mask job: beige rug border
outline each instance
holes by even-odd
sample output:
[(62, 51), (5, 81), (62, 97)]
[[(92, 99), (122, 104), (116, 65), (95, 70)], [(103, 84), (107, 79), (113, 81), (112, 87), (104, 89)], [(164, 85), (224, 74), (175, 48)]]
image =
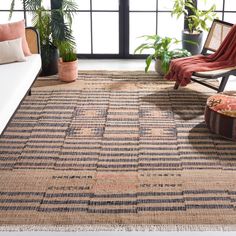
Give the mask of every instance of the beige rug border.
[(236, 224), (226, 225), (212, 225), (208, 224), (204, 225), (197, 225), (199, 224), (193, 225), (186, 224), (176, 225), (168, 225), (164, 224), (156, 225), (148, 225), (144, 224), (134, 225), (133, 224), (127, 225), (123, 224), (119, 225), (105, 224), (100, 225), (92, 224), (94, 225), (85, 224), (83, 225), (10, 225), (0, 226), (0, 232), (7, 231), (44, 231), (67, 232), (75, 232), (88, 231), (92, 232), (101, 231), (148, 231), (203, 231), (220, 231), (224, 232), (231, 231), (236, 231)]

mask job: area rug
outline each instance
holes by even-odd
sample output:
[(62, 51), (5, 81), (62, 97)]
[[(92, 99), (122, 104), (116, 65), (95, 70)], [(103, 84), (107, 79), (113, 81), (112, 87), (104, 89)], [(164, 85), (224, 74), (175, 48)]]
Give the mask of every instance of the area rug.
[(130, 230), (134, 229), (141, 230), (194, 230), (235, 229), (236, 221), (236, 143), (221, 138), (209, 132), (205, 125), (203, 116), (206, 99), (213, 91), (195, 84), (173, 91), (173, 82), (167, 81), (153, 73), (146, 74), (142, 72), (115, 72), (95, 71), (93, 72), (80, 72), (77, 82), (66, 84), (58, 81), (56, 77), (48, 79), (38, 79), (32, 91), (32, 96), (27, 96), (4, 133), (0, 139), (0, 230), (28, 229), (37, 230), (115, 230), (119, 229)]

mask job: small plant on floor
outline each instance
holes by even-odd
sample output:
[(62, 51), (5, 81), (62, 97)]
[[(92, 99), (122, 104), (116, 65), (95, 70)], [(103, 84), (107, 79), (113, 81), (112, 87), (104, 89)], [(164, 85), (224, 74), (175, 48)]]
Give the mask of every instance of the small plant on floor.
[(74, 49), (69, 43), (65, 41), (66, 42), (62, 42), (59, 47), (60, 57), (58, 63), (58, 67), (59, 71), (58, 76), (60, 80), (67, 82), (71, 82), (76, 80), (77, 79), (78, 71), (78, 63), (77, 56)]
[(61, 57), (63, 62), (69, 62), (76, 61), (77, 59), (77, 55), (76, 55), (74, 47), (73, 47), (69, 44), (67, 43), (69, 42), (64, 42), (59, 46), (60, 56)]
[(161, 65), (161, 71), (156, 71), (162, 74), (166, 74), (167, 73), (169, 69), (170, 61), (175, 58), (179, 58), (184, 57), (191, 56), (191, 53), (184, 49), (171, 49), (171, 47), (180, 43), (180, 41), (174, 38), (166, 37), (161, 37), (157, 35), (143, 35), (145, 36), (140, 36), (143, 37), (146, 41), (146, 43), (144, 43), (139, 46), (135, 49), (135, 53), (137, 52), (141, 53), (145, 50), (153, 49), (153, 53), (149, 55), (146, 59), (146, 63), (145, 72), (148, 72), (149, 69), (152, 61), (154, 60), (156, 61), (160, 61)]
[(62, 55), (62, 58), (63, 62), (67, 62), (76, 61), (77, 60), (77, 56), (76, 55), (73, 51), (70, 51), (66, 53), (67, 54)]

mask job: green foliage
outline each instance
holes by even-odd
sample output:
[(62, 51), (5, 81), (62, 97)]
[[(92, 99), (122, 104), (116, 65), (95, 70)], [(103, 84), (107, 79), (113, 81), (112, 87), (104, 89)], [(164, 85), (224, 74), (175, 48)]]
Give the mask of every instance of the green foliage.
[[(25, 7), (25, 9), (31, 13), (33, 17), (33, 26), (39, 30), (40, 36), (41, 45), (48, 46), (52, 44), (60, 48), (60, 44), (65, 42), (65, 41), (69, 43), (71, 47), (75, 47), (75, 41), (72, 35), (71, 25), (75, 10), (79, 10), (75, 0), (62, 0), (61, 8), (49, 10), (45, 8), (43, 4), (43, 0), (21, 0)], [(12, 0), (11, 4), (10, 15), (11, 18), (15, 5), (15, 0)]]
[(65, 42), (61, 43), (59, 49), (60, 53), (60, 57), (61, 57), (63, 62), (68, 62), (75, 61), (77, 60), (77, 56), (75, 52), (74, 53), (74, 48), (72, 47), (71, 46), (67, 41), (63, 41)]
[[(200, 30), (208, 31), (209, 29), (207, 25), (207, 21), (213, 21), (214, 18), (217, 18), (215, 10), (216, 10), (216, 6), (214, 3), (208, 10), (204, 11), (197, 9), (193, 0), (173, 0), (174, 4), (172, 12), (172, 16), (176, 16), (178, 20), (178, 18), (182, 15), (186, 15), (185, 16), (188, 22), (188, 28), (191, 33), (195, 31), (202, 31)], [(186, 9), (188, 7), (189, 11)], [(206, 2), (206, 0), (202, 1)]]
[(146, 59), (146, 63), (145, 72), (149, 70), (152, 60), (160, 59), (161, 61), (161, 66), (164, 73), (168, 73), (170, 61), (174, 58), (177, 58), (189, 56), (191, 55), (187, 50), (183, 49), (171, 49), (172, 46), (178, 44), (180, 41), (174, 38), (166, 37), (161, 37), (157, 35), (145, 35), (140, 37), (142, 37), (147, 41), (136, 48), (134, 53), (138, 52), (141, 53), (145, 50), (149, 49), (153, 49), (154, 51), (153, 53), (149, 55)]
[(73, 51), (68, 51), (67, 53), (62, 56), (63, 63), (64, 62), (69, 62), (76, 61), (77, 60), (77, 56), (76, 55)]
[(40, 41), (42, 45), (48, 45), (52, 44), (52, 40), (51, 25), (51, 15), (44, 7), (40, 6), (41, 7), (37, 8), (33, 14), (32, 23), (34, 27), (38, 29), (40, 37)]

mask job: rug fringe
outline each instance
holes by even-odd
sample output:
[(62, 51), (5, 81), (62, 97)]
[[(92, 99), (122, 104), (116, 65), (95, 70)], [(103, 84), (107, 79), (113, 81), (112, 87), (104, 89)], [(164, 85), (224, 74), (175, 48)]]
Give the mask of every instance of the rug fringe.
[(19, 225), (21, 226), (14, 225), (10, 225), (0, 226), (0, 231), (46, 231), (65, 232), (69, 232), (92, 231), (236, 231), (236, 225), (104, 225), (89, 225), (69, 225), (65, 226), (59, 225)]

